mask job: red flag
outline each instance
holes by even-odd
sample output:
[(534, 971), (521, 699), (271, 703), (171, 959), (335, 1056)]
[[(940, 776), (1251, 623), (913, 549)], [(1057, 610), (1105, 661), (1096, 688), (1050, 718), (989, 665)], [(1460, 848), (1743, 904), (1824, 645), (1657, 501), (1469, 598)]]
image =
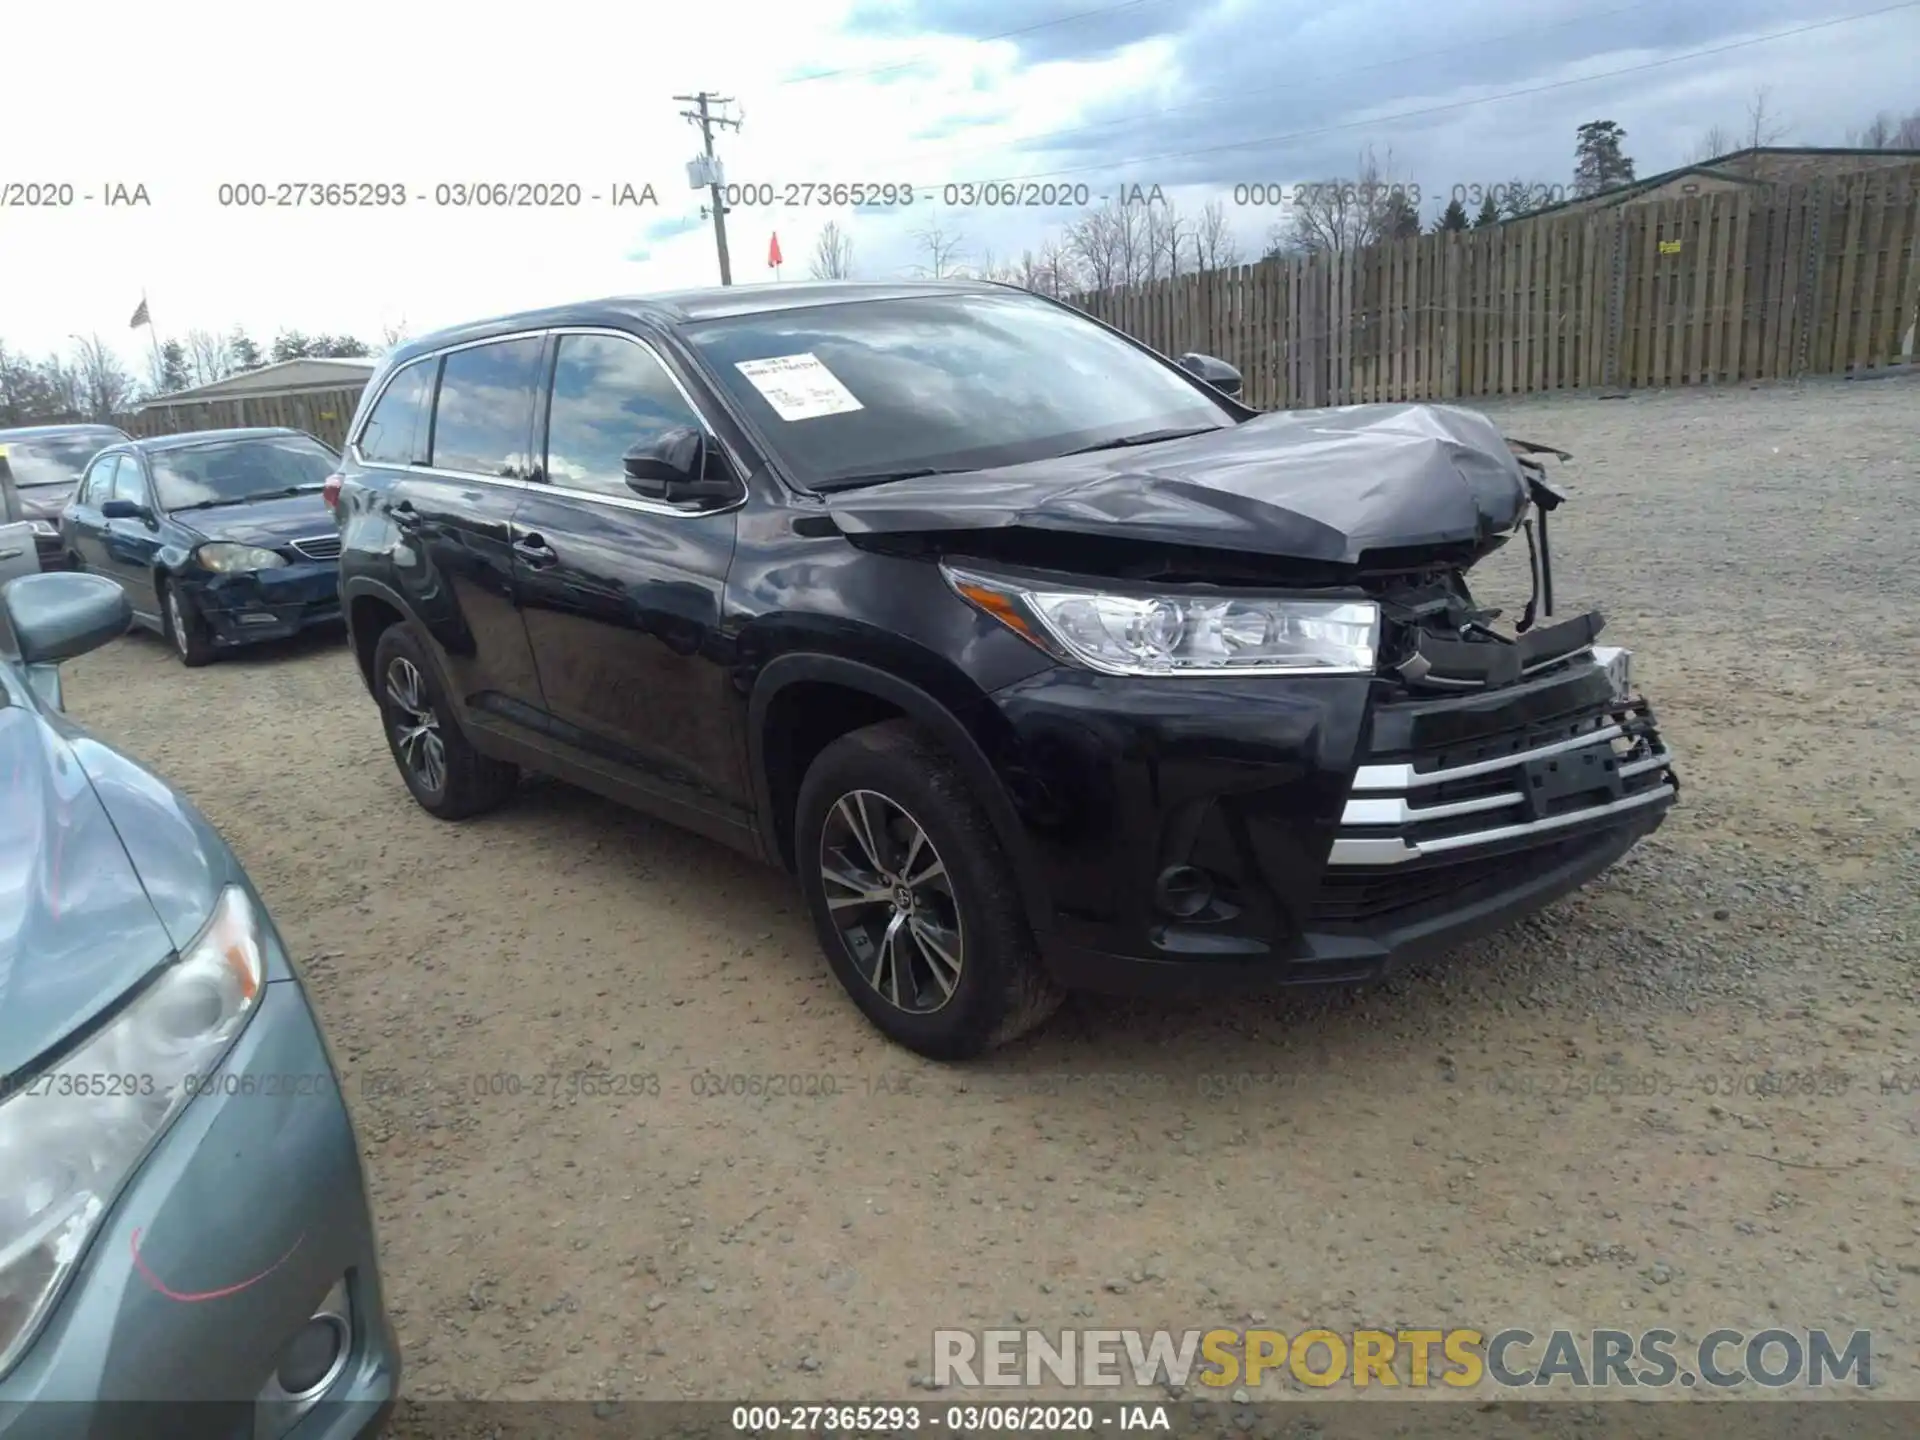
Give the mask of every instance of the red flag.
[(771, 237), (768, 255), (768, 267), (777, 269), (782, 263), (782, 257), (777, 232), (774, 232)]

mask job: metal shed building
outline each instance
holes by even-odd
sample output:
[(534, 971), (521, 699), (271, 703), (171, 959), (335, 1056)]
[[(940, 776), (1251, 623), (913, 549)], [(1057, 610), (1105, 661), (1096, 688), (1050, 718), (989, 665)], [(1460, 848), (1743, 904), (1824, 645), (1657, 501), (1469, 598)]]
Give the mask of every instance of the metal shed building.
[(136, 407), (129, 428), (141, 436), (243, 426), (288, 426), (306, 431), (338, 448), (359, 398), (377, 363), (373, 358), (301, 358), (268, 365), (195, 388), (155, 397)]

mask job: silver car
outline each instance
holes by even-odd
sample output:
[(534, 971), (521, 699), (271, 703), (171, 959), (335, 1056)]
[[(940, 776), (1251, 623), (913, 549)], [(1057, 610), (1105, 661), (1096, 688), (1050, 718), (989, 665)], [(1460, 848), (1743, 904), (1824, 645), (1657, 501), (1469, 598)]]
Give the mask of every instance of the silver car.
[(13, 579), (0, 588), (0, 1437), (206, 1436), (221, 1440), (344, 1439), (377, 1431), (397, 1396), (401, 1360), (385, 1307), (359, 1148), (326, 1043), (281, 938), (234, 854), (187, 800), (150, 772), (73, 725), (62, 713), (58, 664), (120, 636), (132, 618), (121, 587), (97, 576), (56, 572)]

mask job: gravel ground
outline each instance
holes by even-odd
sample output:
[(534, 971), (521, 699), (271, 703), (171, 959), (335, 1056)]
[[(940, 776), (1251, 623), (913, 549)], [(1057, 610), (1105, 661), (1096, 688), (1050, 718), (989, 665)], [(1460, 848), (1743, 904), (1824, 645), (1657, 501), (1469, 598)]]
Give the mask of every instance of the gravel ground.
[[(134, 636), (71, 667), (71, 710), (191, 793), (239, 849), (311, 980), (360, 1125), (414, 1398), (901, 1398), (926, 1370), (935, 1326), (1475, 1325), (1669, 1327), (1692, 1339), (1716, 1327), (1872, 1328), (1882, 1393), (1915, 1395), (1920, 1199), (1916, 1037), (1920, 600), (1916, 465), (1920, 383), (1898, 381), (1519, 402), (1494, 412), (1512, 433), (1563, 445), (1572, 503), (1553, 522), (1561, 608), (1602, 603), (1681, 756), (1682, 808), (1604, 880), (1502, 936), (1370, 990), (1174, 1007), (1077, 999), (1043, 1035), (964, 1070), (932, 1066), (877, 1039), (830, 980), (789, 883), (718, 848), (561, 786), (534, 781), (508, 811), (465, 827), (436, 823), (407, 799), (345, 650), (328, 637), (186, 673), (150, 638)], [(614, 1096), (534, 1095), (540, 1077), (590, 1067), (639, 1078)], [(705, 1076), (798, 1076), (801, 1094), (699, 1094)], [(1514, 593), (1505, 556), (1481, 589)]]

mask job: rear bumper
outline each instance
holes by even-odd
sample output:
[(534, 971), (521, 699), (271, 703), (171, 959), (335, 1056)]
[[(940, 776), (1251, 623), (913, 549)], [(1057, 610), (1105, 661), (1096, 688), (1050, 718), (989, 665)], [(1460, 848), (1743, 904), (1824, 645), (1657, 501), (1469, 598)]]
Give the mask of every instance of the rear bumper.
[(1039, 937), (1044, 964), (1064, 987), (1113, 993), (1202, 993), (1369, 979), (1512, 922), (1595, 878), (1662, 822), (1678, 794), (1670, 760), (1646, 703), (1618, 704), (1604, 667), (1580, 655), (1538, 677), (1491, 691), (1417, 699), (1363, 677), (1223, 682), (1115, 680), (1059, 670), (1026, 680), (994, 697), (1010, 731), (996, 762), (1026, 826), (1027, 855), (1054, 903)]

